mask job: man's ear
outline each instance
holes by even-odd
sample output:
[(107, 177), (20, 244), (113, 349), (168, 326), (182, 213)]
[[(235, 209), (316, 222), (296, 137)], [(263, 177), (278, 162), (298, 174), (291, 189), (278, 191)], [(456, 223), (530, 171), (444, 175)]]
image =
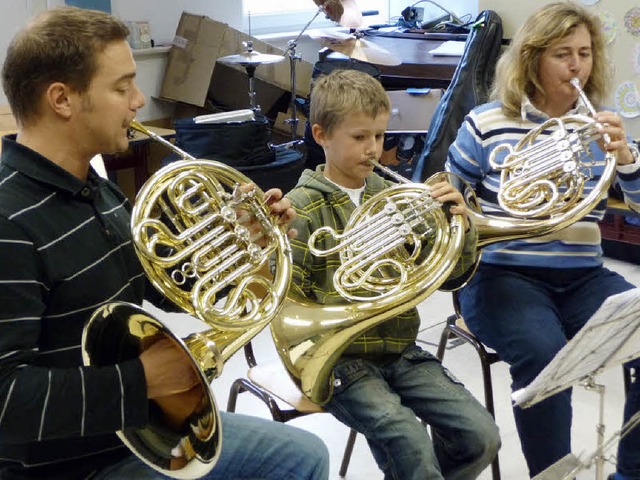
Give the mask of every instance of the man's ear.
[(318, 124), (313, 124), (311, 128), (312, 135), (314, 139), (319, 145), (324, 147), (323, 143), (328, 139), (328, 136), (325, 130)]
[(56, 114), (66, 119), (70, 118), (72, 112), (70, 94), (68, 86), (60, 82), (50, 84), (46, 91), (46, 96), (45, 100), (48, 107)]

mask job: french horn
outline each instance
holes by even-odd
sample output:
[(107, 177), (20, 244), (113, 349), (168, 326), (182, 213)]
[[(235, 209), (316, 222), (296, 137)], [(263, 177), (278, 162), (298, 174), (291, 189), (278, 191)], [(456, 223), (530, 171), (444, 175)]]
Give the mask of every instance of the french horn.
[[(515, 212), (510, 216), (490, 216), (483, 213), (473, 191), (463, 180), (451, 173), (437, 173), (422, 184), (412, 183), (373, 160), (374, 165), (401, 183), (376, 195), (357, 208), (341, 234), (324, 227), (309, 237), (309, 249), (317, 255), (338, 254), (341, 265), (334, 276), (335, 287), (346, 301), (340, 304), (324, 305), (290, 294), (280, 313), (269, 325), (279, 355), (291, 377), (306, 397), (320, 406), (328, 401), (333, 391), (333, 368), (343, 352), (356, 338), (377, 325), (415, 306), (442, 286), (458, 260), (462, 247), (464, 234), (459, 216), (447, 214), (447, 207), (431, 200), (429, 193), (430, 185), (445, 178), (452, 184), (461, 185), (468, 212), (468, 218), (478, 230), (477, 249), (497, 242), (546, 235), (565, 228), (585, 216), (605, 195), (615, 175), (616, 158), (614, 154), (606, 153), (604, 170), (596, 187), (585, 196), (583, 185), (590, 178), (592, 163), (581, 160), (589, 155), (589, 143), (599, 136), (596, 122), (588, 116), (572, 116), (568, 118), (552, 119), (531, 132), (514, 148), (507, 146), (498, 148), (509, 150), (502, 176), (501, 191), (506, 212)], [(333, 235), (336, 247), (321, 252), (313, 246), (318, 236)], [(560, 133), (549, 139), (535, 141), (552, 122)], [(595, 112), (578, 83), (572, 82), (591, 111)], [(468, 278), (476, 269), (471, 267), (464, 277)]]
[[(288, 290), (291, 277), (291, 253), (286, 233), (270, 217), (263, 193), (257, 188), (247, 192), (239, 186), (251, 181), (235, 169), (215, 161), (196, 159), (135, 121), (130, 127), (166, 145), (183, 158), (157, 171), (142, 187), (133, 206), (131, 225), (134, 246), (145, 273), (159, 291), (186, 312), (201, 319), (210, 328), (180, 339), (161, 322), (138, 306), (122, 302), (107, 303), (95, 311), (83, 330), (82, 346), (84, 365), (110, 365), (137, 357), (158, 339), (169, 338), (189, 358), (199, 379), (196, 393), (202, 400), (184, 424), (175, 425), (170, 420), (173, 412), (159, 411), (158, 401), (149, 401), (150, 422), (147, 426), (116, 432), (121, 440), (144, 462), (165, 475), (175, 478), (200, 478), (212, 469), (218, 458), (221, 446), (221, 429), (219, 411), (209, 385), (222, 371), (224, 363), (267, 325), (279, 310)], [(261, 232), (250, 232), (244, 224), (248, 216), (257, 217)], [(273, 276), (265, 276), (271, 256), (276, 259)], [(264, 237), (258, 246), (256, 236)]]

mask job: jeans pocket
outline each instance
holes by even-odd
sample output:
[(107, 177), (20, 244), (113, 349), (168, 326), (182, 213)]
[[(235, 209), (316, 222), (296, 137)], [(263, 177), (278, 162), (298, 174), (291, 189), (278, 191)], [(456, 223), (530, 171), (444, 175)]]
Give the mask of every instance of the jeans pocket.
[(414, 344), (407, 347), (402, 353), (402, 357), (406, 360), (410, 362), (434, 361), (439, 362), (439, 360), (433, 355), (427, 351), (424, 350), (420, 347)]
[(352, 359), (344, 360), (339, 362), (333, 370), (334, 378), (333, 382), (334, 394), (338, 394), (344, 391), (355, 382), (367, 375), (367, 367), (362, 359)]
[(403, 359), (412, 364), (417, 364), (425, 362), (434, 362), (439, 364), (437, 368), (442, 370), (445, 376), (452, 382), (460, 385), (464, 384), (456, 378), (451, 372), (442, 365), (439, 359), (429, 352), (416, 345), (411, 345), (404, 350), (402, 354)]

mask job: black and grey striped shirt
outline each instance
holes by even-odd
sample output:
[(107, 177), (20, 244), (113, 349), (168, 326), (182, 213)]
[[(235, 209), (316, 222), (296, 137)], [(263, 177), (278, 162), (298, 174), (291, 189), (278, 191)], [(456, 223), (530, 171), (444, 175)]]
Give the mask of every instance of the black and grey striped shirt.
[(145, 425), (147, 418), (147, 403), (142, 365), (137, 359), (102, 368), (82, 366), (80, 343), (83, 326), (95, 308), (108, 301), (119, 300), (141, 304), (146, 280), (131, 243), (129, 205), (123, 194), (111, 183), (90, 172), (88, 180), (83, 182), (50, 161), (16, 142), (14, 137), (4, 137), (0, 168), (0, 465), (54, 466), (50, 463), (68, 460), (73, 467), (64, 478), (82, 478), (107, 458), (113, 459), (114, 449), (129, 453), (112, 431)]

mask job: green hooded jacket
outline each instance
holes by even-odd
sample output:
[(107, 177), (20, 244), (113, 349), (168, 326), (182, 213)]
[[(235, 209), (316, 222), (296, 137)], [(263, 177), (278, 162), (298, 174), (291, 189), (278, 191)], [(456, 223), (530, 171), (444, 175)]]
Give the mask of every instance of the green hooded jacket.
[[(297, 217), (291, 225), (298, 233), (296, 238), (291, 241), (293, 256), (293, 268), (292, 289), (316, 302), (327, 305), (344, 303), (345, 301), (334, 288), (333, 276), (340, 263), (339, 254), (334, 254), (327, 257), (318, 257), (311, 254), (308, 247), (308, 240), (311, 234), (320, 227), (327, 226), (341, 234), (356, 207), (346, 193), (324, 177), (323, 173), (324, 165), (319, 165), (315, 171), (307, 169), (302, 174), (296, 186), (286, 195), (291, 201), (297, 213)], [(420, 324), (417, 308), (412, 308), (407, 311), (383, 322), (357, 338), (346, 350), (344, 354), (368, 357), (401, 353), (407, 346), (415, 342)], [(448, 281), (459, 277), (464, 278), (467, 271), (475, 265), (477, 232), (473, 226), (465, 235), (465, 242), (462, 255)], [(362, 203), (394, 184), (373, 173), (367, 177), (362, 199)], [(316, 245), (322, 248), (329, 248), (337, 242), (326, 234)]]

